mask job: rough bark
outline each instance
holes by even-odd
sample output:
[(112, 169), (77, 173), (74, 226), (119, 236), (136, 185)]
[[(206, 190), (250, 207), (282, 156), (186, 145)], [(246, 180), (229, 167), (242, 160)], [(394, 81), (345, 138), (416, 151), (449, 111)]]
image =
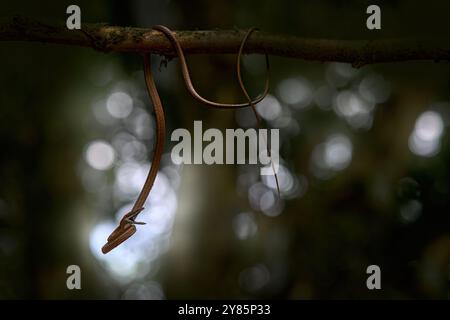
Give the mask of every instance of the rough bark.
[[(425, 39), (421, 40), (415, 39), (346, 40), (337, 40), (315, 39), (257, 31), (250, 38), (246, 44), (245, 53), (258, 53), (323, 62), (334, 61), (350, 63), (357, 67), (369, 64), (417, 60), (450, 61), (450, 38)], [(104, 24), (90, 24), (84, 23), (81, 30), (69, 30), (63, 25), (52, 25), (22, 17), (17, 16), (0, 24), (0, 41), (31, 41), (87, 47), (106, 52), (131, 52), (142, 53), (146, 52), (164, 55), (170, 57), (175, 55), (171, 45), (161, 33), (150, 29), (126, 27), (109, 26)], [(237, 53), (241, 41), (246, 30), (217, 30), (195, 31), (175, 31), (177, 36), (186, 54), (216, 54)]]

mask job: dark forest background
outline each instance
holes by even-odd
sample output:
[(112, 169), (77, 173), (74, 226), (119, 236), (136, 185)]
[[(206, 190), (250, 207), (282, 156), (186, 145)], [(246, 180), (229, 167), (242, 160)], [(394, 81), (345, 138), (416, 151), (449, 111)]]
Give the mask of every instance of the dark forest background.
[[(276, 202), (273, 180), (261, 179), (255, 166), (174, 166), (170, 161), (170, 133), (177, 128), (192, 129), (194, 120), (202, 120), (205, 128), (233, 128), (254, 126), (251, 112), (212, 110), (196, 103), (185, 91), (176, 59), (158, 71), (159, 58), (154, 59), (156, 80), (166, 112), (168, 129), (165, 155), (158, 180), (143, 216), (148, 225), (140, 228), (135, 239), (105, 257), (98, 251), (118, 216), (133, 202), (145, 176), (154, 142), (153, 112), (145, 90), (139, 54), (100, 53), (91, 49), (34, 43), (0, 42), (0, 299), (112, 299), (254, 298), (325, 299), (350, 298), (448, 299), (450, 292), (450, 135), (450, 63), (408, 62), (366, 66), (357, 70), (347, 64), (310, 62), (271, 56), (271, 95), (258, 107), (267, 127), (280, 128), (282, 167), (280, 174), (282, 201)], [(422, 38), (449, 37), (449, 1), (323, 1), (142, 1), (16, 1), (0, 4), (0, 17), (7, 18), (17, 14), (51, 22), (65, 22), (67, 5), (76, 4), (82, 8), (82, 22), (105, 22), (113, 25), (147, 27), (162, 23), (175, 30), (247, 28), (254, 25), (263, 30), (314, 38), (343, 39)], [(222, 101), (245, 101), (235, 79), (235, 55), (197, 56), (187, 57), (195, 83), (204, 95)], [(254, 54), (244, 58), (246, 83), (254, 96), (263, 86), (264, 58)], [(376, 3), (382, 8), (382, 31), (368, 31), (365, 26), (367, 5)], [(82, 291), (66, 289), (66, 266), (78, 264), (82, 271)], [(382, 273), (382, 290), (369, 291), (366, 287), (366, 266), (379, 265)]]

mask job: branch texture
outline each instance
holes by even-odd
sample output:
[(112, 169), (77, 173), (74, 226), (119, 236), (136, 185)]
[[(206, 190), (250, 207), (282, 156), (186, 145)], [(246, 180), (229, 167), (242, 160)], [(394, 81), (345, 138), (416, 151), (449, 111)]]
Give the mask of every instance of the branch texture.
[[(272, 55), (324, 62), (334, 61), (350, 63), (357, 67), (368, 64), (417, 60), (450, 61), (450, 38), (444, 38), (420, 40), (406, 39), (361, 40), (336, 40), (314, 39), (256, 31), (247, 42), (245, 48), (245, 53), (267, 53)], [(51, 25), (26, 18), (17, 16), (0, 24), (0, 41), (30, 41), (88, 47), (105, 52), (146, 52), (173, 57), (175, 53), (169, 41), (160, 33), (150, 29), (110, 26), (103, 24), (82, 24), (82, 30), (69, 30), (63, 25)], [(216, 54), (237, 53), (241, 42), (246, 30), (212, 30), (210, 31), (179, 31), (175, 32), (186, 54)]]

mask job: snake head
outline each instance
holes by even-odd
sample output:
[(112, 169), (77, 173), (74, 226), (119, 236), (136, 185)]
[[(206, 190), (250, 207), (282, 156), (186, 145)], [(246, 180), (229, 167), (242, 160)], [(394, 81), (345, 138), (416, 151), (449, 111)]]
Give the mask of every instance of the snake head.
[(102, 251), (105, 255), (107, 253), (118, 246), (129, 238), (136, 232), (136, 228), (135, 225), (131, 224), (126, 224), (124, 225), (119, 225), (111, 234), (108, 238), (107, 243), (102, 247)]
[(142, 225), (146, 223), (134, 221), (134, 218), (145, 208), (138, 208), (140, 209), (133, 210), (124, 215), (124, 216), (120, 222), (119, 226), (114, 229), (107, 239), (107, 243), (102, 247), (102, 251), (105, 255), (107, 253), (125, 241), (133, 235), (136, 231), (135, 224)]

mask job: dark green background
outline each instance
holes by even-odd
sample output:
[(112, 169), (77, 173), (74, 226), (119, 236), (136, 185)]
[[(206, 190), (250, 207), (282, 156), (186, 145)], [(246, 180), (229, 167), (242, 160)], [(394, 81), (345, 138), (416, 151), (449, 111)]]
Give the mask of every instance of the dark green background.
[[(122, 283), (107, 273), (89, 250), (89, 230), (99, 219), (114, 215), (116, 207), (98, 207), (98, 195), (86, 194), (77, 173), (83, 165), (84, 147), (93, 139), (110, 139), (112, 132), (95, 121), (91, 108), (92, 98), (107, 94), (107, 89), (93, 86), (88, 79), (111, 63), (121, 69), (124, 78), (141, 69), (141, 57), (135, 54), (103, 53), (84, 48), (34, 43), (0, 42), (0, 298), (66, 299), (123, 298), (130, 287), (153, 281), (160, 284), (166, 298), (288, 298), (292, 299), (379, 298), (448, 298), (450, 291), (450, 149), (448, 129), (444, 129), (439, 154), (430, 158), (417, 157), (408, 149), (408, 138), (419, 115), (435, 101), (449, 101), (450, 65), (446, 62), (408, 62), (363, 67), (360, 73), (380, 73), (391, 85), (390, 99), (376, 107), (371, 130), (355, 130), (331, 111), (324, 111), (314, 105), (292, 114), (301, 129), (298, 134), (289, 136), (280, 153), (290, 170), (309, 181), (305, 196), (284, 200), (284, 211), (276, 218), (254, 211), (259, 232), (251, 239), (239, 241), (233, 233), (232, 222), (237, 213), (252, 210), (245, 195), (236, 191), (237, 166), (186, 166), (181, 176), (180, 199), (172, 236), (182, 229), (189, 244), (181, 249), (172, 248), (159, 259), (159, 271), (145, 278)], [(82, 22), (106, 22), (113, 25), (148, 27), (162, 23), (176, 30), (258, 27), (262, 30), (316, 38), (364, 39), (449, 36), (450, 3), (443, 1), (205, 1), (76, 1), (82, 11)], [(207, 127), (237, 128), (234, 113), (207, 109), (192, 100), (186, 93), (175, 60), (155, 76), (166, 111), (168, 134), (177, 127), (192, 128), (192, 120), (202, 120)], [(194, 82), (209, 97), (225, 97), (227, 101), (243, 100), (234, 76), (234, 56), (189, 56)], [(312, 149), (336, 129), (346, 134), (353, 143), (353, 156), (349, 167), (325, 181), (315, 178), (310, 169)], [(271, 56), (272, 95), (282, 79), (299, 75), (307, 79), (317, 88), (325, 83), (327, 64)], [(0, 4), (0, 17), (7, 18), (17, 14), (47, 21), (64, 22), (66, 8), (72, 1), (17, 1)], [(242, 270), (262, 265), (270, 276), (261, 288), (249, 290), (239, 282)], [(374, 2), (382, 7), (382, 31), (368, 31), (365, 27), (365, 8)], [(406, 224), (400, 217), (400, 208), (407, 199), (415, 199), (422, 204), (421, 216)], [(66, 290), (66, 266), (76, 264), (82, 268), (82, 291)], [(382, 271), (382, 290), (370, 291), (366, 288), (366, 266), (378, 264)], [(196, 207), (195, 219), (186, 227), (182, 218), (186, 203)], [(254, 93), (261, 89), (262, 76), (248, 76), (249, 89)], [(404, 186), (406, 176), (416, 182)], [(383, 201), (373, 195), (383, 193)], [(166, 152), (172, 144), (166, 139)]]

